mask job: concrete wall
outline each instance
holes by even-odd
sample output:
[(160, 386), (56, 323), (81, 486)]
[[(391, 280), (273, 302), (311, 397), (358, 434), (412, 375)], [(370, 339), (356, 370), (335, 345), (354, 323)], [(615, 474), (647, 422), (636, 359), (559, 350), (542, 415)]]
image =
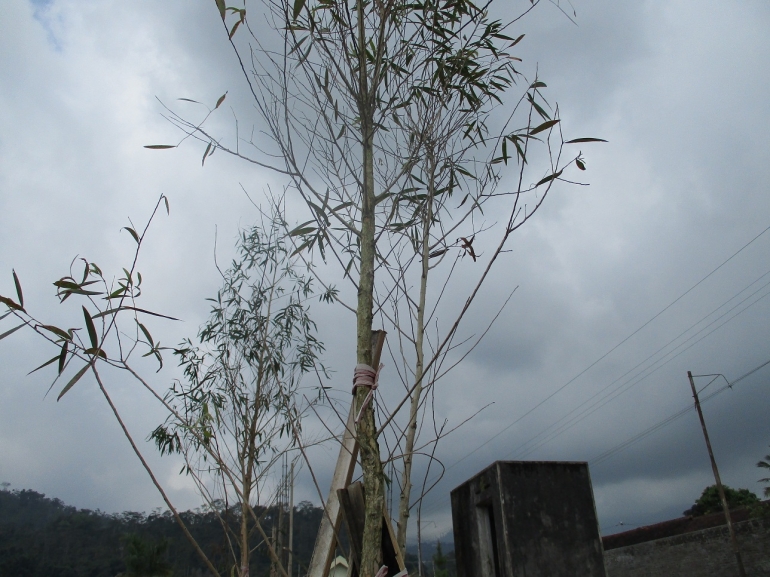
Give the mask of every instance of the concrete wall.
[[(727, 526), (715, 527), (612, 549), (605, 551), (605, 566), (608, 577), (729, 577), (738, 575), (736, 560), (730, 547)], [(770, 576), (770, 519), (742, 521), (734, 524), (747, 575), (754, 577)]]
[(584, 463), (498, 461), (451, 492), (455, 551), (458, 577), (606, 577), (588, 466)]

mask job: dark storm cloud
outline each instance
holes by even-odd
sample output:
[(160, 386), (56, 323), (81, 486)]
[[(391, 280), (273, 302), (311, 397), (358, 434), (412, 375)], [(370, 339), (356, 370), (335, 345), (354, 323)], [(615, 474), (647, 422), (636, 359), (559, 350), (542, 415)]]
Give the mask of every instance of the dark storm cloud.
[[(770, 239), (763, 236), (688, 295), (580, 377), (570, 381), (667, 306), (770, 224), (768, 143), (770, 74), (765, 34), (770, 24), (770, 6), (760, 0), (728, 7), (715, 2), (628, 3), (575, 1), (577, 27), (547, 2), (515, 28), (527, 34), (519, 53), (530, 76), (536, 63), (553, 102), (559, 102), (566, 135), (604, 137), (610, 144), (585, 148), (588, 188), (558, 186), (537, 217), (518, 232), (461, 331), (464, 336), (481, 333), (515, 285), (520, 286), (481, 346), (437, 386), (437, 415), (456, 425), (492, 400), (496, 402), (439, 447), (438, 455), (449, 469), (423, 510), (424, 536), (449, 529), (448, 491), (497, 458), (591, 460), (690, 403), (686, 372), (723, 372), (731, 380), (768, 359), (770, 299), (762, 299), (687, 351), (681, 351), (712, 329), (673, 349), (763, 284), (749, 285), (767, 271)], [(193, 334), (208, 310), (202, 299), (216, 292), (218, 281), (213, 262), (215, 225), (220, 262), (228, 262), (238, 226), (250, 224), (255, 213), (238, 185), (257, 195), (269, 184), (280, 190), (280, 179), (217, 154), (201, 169), (202, 148), (190, 143), (173, 152), (150, 153), (143, 144), (176, 142), (179, 135), (162, 117), (156, 98), (193, 117), (197, 108), (174, 100), (180, 96), (212, 103), (227, 90), (227, 110), (213, 121), (226, 138), (233, 138), (234, 112), (242, 126), (251, 124), (249, 99), (212, 3), (53, 2), (12, 2), (0, 27), (0, 292), (12, 294), (11, 267), (21, 274), (28, 300), (47, 314), (59, 314), (49, 287), (76, 254), (118, 267), (130, 253), (127, 235), (117, 233), (129, 217), (141, 220), (161, 191), (171, 198), (172, 214), (155, 224), (150, 251), (141, 263), (149, 306), (185, 319), (185, 323), (153, 325), (166, 344)], [(0, 346), (0, 479), (88, 507), (149, 509), (160, 504), (93, 388), (74, 390), (58, 404), (41, 398), (50, 381), (23, 375), (51, 355), (19, 332)], [(710, 470), (694, 412), (596, 465), (591, 471), (603, 530), (662, 520), (683, 511), (710, 481)], [(767, 373), (759, 373), (704, 406), (725, 482), (758, 490), (755, 462), (767, 452)], [(334, 375), (335, 396), (343, 402), (348, 396), (352, 316), (322, 307), (317, 312)], [(117, 398), (141, 438), (161, 419), (127, 383), (116, 382)], [(197, 506), (197, 499), (174, 463), (152, 460), (183, 506)], [(478, 272), (468, 261), (439, 319), (446, 324)], [(337, 451), (331, 446), (313, 449), (324, 493)], [(385, 368), (381, 393), (389, 405), (402, 394), (392, 365)], [(297, 493), (317, 502), (316, 491), (306, 479)], [(623, 389), (617, 398), (589, 414), (592, 403)], [(723, 318), (721, 323), (767, 293), (767, 288)], [(685, 335), (647, 362), (658, 349), (685, 331)], [(172, 368), (159, 377), (160, 388), (174, 377)]]

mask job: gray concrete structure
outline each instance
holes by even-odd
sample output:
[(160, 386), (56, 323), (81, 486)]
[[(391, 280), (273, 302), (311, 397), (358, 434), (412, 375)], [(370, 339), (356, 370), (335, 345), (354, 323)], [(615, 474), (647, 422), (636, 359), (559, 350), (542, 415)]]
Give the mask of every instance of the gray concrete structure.
[(587, 463), (569, 462), (532, 462), (498, 461), (452, 491), (451, 496), (455, 549), (458, 577), (606, 577), (602, 546)]

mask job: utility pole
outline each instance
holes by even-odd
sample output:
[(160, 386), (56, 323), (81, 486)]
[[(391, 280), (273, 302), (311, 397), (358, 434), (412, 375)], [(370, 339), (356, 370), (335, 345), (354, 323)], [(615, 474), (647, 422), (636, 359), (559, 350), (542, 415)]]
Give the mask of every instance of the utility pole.
[(730, 537), (731, 547), (736, 558), (740, 577), (747, 577), (742, 560), (738, 544), (732, 524), (730, 513), (723, 487), (719, 474), (716, 461), (714, 457), (705, 422), (691, 371), (688, 371), (688, 378), (692, 389), (695, 405), (701, 424), (711, 463), (715, 479), (725, 516)]

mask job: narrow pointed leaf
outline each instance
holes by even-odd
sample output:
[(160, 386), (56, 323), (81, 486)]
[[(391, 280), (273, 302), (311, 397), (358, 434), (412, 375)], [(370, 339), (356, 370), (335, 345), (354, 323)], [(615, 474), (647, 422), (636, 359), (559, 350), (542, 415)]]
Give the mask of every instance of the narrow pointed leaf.
[(10, 311), (0, 316), (0, 321), (9, 316), (12, 314), (12, 311)]
[(170, 213), (169, 203), (168, 199), (164, 194), (163, 198), (167, 212), (167, 215), (171, 214)]
[(71, 340), (70, 334), (65, 331), (55, 326), (51, 325), (42, 325), (39, 327), (49, 331), (55, 334), (65, 340)]
[(580, 170), (585, 171), (586, 169), (584, 162), (579, 159), (576, 159), (575, 161), (576, 165)]
[(540, 180), (535, 186), (535, 188), (540, 186), (541, 185), (551, 181), (557, 178), (561, 175), (563, 171), (558, 172), (550, 175)]
[(60, 375), (63, 371), (66, 363), (66, 359), (68, 350), (69, 341), (65, 341), (62, 347), (60, 354), (58, 358), (58, 374)]
[(220, 15), (223, 21), (225, 20), (226, 14), (226, 7), (225, 0), (215, 0), (218, 9), (220, 13)]
[(165, 149), (169, 149), (176, 148), (176, 145), (165, 145), (161, 144), (159, 145), (145, 145), (144, 148), (158, 150)]
[(139, 239), (138, 235), (134, 229), (129, 227), (123, 227), (123, 229), (127, 230), (135, 240), (138, 244), (139, 243)]
[(91, 366), (91, 363), (88, 363), (68, 382), (57, 397), (57, 402), (78, 382)]
[(124, 310), (131, 310), (137, 312), (154, 316), (171, 320), (178, 321), (179, 319), (158, 313), (136, 307), (128, 306), (125, 306), (107, 310), (93, 315), (93, 319), (106, 316), (117, 313)]
[(59, 355), (57, 353), (57, 355), (47, 361), (31, 371), (27, 374), (29, 375), (55, 362), (59, 359)]
[(305, 0), (295, 0), (293, 10), (293, 19), (296, 20), (301, 12), (305, 4)]
[(178, 100), (183, 101), (199, 104), (200, 104), (199, 102), (192, 99), (186, 98), (178, 98)]
[(23, 310), (23, 307), (13, 301), (9, 298), (1, 296), (0, 297), (0, 302), (4, 304), (13, 310)]
[(609, 141), (603, 139), (597, 138), (579, 138), (571, 140), (565, 142), (565, 144), (579, 143), (592, 142), (607, 142)]
[(206, 157), (208, 156), (209, 150), (210, 152), (212, 146), (212, 142), (209, 142), (204, 152), (204, 154), (202, 158), (202, 166), (204, 165)]
[(20, 304), (22, 308), (24, 305), (23, 296), (19, 280), (14, 270), (13, 269), (12, 273), (18, 298), (19, 300), (19, 304)]
[(154, 348), (154, 343), (153, 339), (151, 335), (144, 325), (138, 321), (136, 321), (139, 327), (145, 336), (152, 348), (153, 346)]
[(227, 93), (227, 92), (221, 96), (217, 101), (215, 106), (215, 110), (219, 108), (219, 107), (224, 101), (226, 97)]
[(87, 329), (92, 346), (94, 348), (98, 347), (98, 342), (96, 330), (91, 316), (86, 308), (82, 306)]
[(561, 121), (558, 118), (553, 120), (547, 121), (539, 125), (529, 132), (529, 135), (534, 135), (544, 131), (552, 127)]
[(236, 31), (240, 25), (242, 21), (243, 20), (238, 20), (234, 25), (231, 30), (229, 34), (229, 38), (232, 39)]
[(26, 323), (22, 323), (22, 324), (1, 334), (0, 335), (0, 340), (1, 340), (12, 334), (23, 327), (26, 326)]

